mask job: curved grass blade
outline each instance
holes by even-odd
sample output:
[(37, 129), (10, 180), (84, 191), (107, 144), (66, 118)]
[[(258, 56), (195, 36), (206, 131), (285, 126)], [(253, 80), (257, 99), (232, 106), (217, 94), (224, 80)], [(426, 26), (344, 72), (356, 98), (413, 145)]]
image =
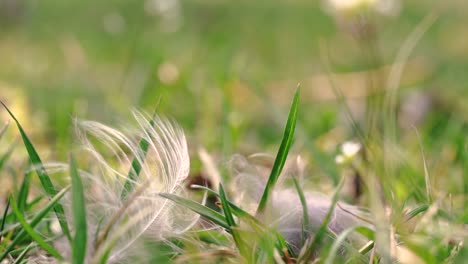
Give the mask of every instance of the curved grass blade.
[(265, 208), (267, 204), (270, 194), (276, 184), (287, 158), (294, 134), (296, 124), (298, 109), (300, 94), (299, 88), (297, 88), (291, 106), (288, 118), (284, 132), (281, 144), (274, 162), (274, 164), (264, 191), (257, 209), (257, 213), (261, 213)]
[[(45, 207), (36, 215), (34, 217), (30, 223), (29, 224), (33, 229), (56, 205), (59, 201), (69, 189), (69, 187), (67, 187), (63, 189), (53, 197)], [(0, 259), (0, 261), (4, 259), (8, 254), (19, 242), (25, 238), (27, 234), (25, 230), (23, 229), (17, 234), (11, 243), (7, 246), (3, 252), (1, 252)]]
[(37, 244), (46, 251), (56, 258), (60, 259), (64, 258), (52, 247), (46, 242), (44, 240), (34, 229), (30, 224), (28, 224), (20, 211), (15, 200), (10, 196), (10, 198), (12, 209), (18, 221), (22, 226), (24, 231), (26, 231)]
[(223, 187), (221, 183), (219, 185), (219, 191), (222, 207), (227, 224), (229, 225), (232, 231), (232, 235), (236, 245), (240, 252), (243, 257), (249, 258), (246, 254), (247, 250), (246, 251), (245, 245), (242, 241), (236, 229), (236, 224), (230, 208), (229, 202)]
[(80, 264), (84, 263), (86, 254), (87, 242), (87, 225), (86, 218), (85, 199), (83, 191), (83, 187), (79, 173), (77, 169), (75, 160), (70, 156), (70, 171), (72, 186), (72, 202), (74, 222), (75, 234), (74, 239), (72, 243), (72, 264)]
[(302, 208), (303, 212), (302, 231), (302, 244), (304, 244), (308, 233), (308, 228), (310, 227), (307, 203), (305, 196), (302, 189), (299, 185), (296, 178), (292, 177), (297, 193), (298, 193)]
[[(19, 130), (30, 159), (33, 166), (38, 176), (43, 188), (50, 198), (57, 194), (57, 190), (55, 189), (49, 176), (46, 171), (40, 158), (37, 152), (19, 122), (13, 114), (7, 107), (3, 102), (0, 102), (11, 116), (15, 122)], [(64, 209), (60, 203), (55, 203), (54, 210), (56, 214), (63, 232), (70, 242), (71, 241), (71, 237), (67, 222), (64, 215)]]
[[(134, 157), (131, 164), (131, 167), (128, 173), (128, 176), (124, 185), (121, 195), (121, 199), (124, 200), (128, 194), (128, 193), (132, 191), (133, 187), (133, 183), (137, 178), (141, 172), (142, 166), (141, 162), (143, 162), (145, 158), (148, 151), (149, 145), (149, 143), (144, 137), (140, 140), (139, 145), (141, 151), (140, 156), (141, 157)], [(154, 126), (154, 119), (156, 116), (156, 109), (155, 110), (149, 123), (149, 128), (153, 128)], [(160, 101), (159, 100), (156, 108), (157, 108), (159, 105)]]
[(203, 217), (223, 227), (229, 231), (231, 231), (230, 225), (227, 222), (225, 217), (217, 212), (213, 210), (194, 201), (175, 195), (167, 193), (161, 193), (160, 196), (170, 200), (191, 210), (199, 214)]

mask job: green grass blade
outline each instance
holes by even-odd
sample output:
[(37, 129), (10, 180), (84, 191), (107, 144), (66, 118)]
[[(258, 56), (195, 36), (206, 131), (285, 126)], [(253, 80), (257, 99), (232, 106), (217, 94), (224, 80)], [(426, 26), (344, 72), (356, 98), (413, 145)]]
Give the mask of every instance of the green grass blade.
[(24, 258), (29, 251), (37, 245), (34, 243), (32, 243), (28, 245), (17, 257), (13, 263), (14, 264), (16, 264), (21, 263)]
[(230, 208), (230, 207), (226, 194), (222, 185), (223, 184), (219, 184), (219, 192), (223, 211), (225, 216), (226, 221), (230, 227), (235, 226), (236, 226), (236, 224)]
[(231, 227), (232, 233), (233, 238), (238, 249), (242, 256), (243, 256), (247, 258), (249, 257), (245, 254), (248, 252), (245, 247), (236, 229), (236, 224), (232, 213), (231, 210), (229, 202), (223, 187), (221, 183), (219, 185), (219, 191), (222, 207), (225, 217), (227, 224)]
[(226, 220), (224, 216), (213, 210), (207, 207), (196, 202), (176, 195), (165, 193), (161, 193), (160, 196), (170, 200), (195, 212), (199, 214), (203, 217), (213, 222), (214, 223), (219, 225), (230, 231), (230, 227)]
[(20, 189), (18, 196), (18, 205), (21, 212), (24, 212), (25, 208), (26, 210), (27, 201), (28, 193), (29, 195), (30, 180), (32, 172), (33, 171), (28, 171), (30, 172), (25, 173)]
[[(42, 162), (37, 152), (19, 122), (10, 110), (6, 106), (2, 101), (1, 103), (13, 119), (15, 122), (19, 130), (25, 146), (29, 155), (31, 162), (38, 176), (43, 188), (50, 198), (57, 194), (57, 190), (55, 189), (49, 176), (46, 172)], [(67, 222), (64, 216), (64, 210), (60, 203), (56, 203), (54, 210), (56, 214), (63, 232), (70, 242), (71, 241), (71, 237)]]
[(314, 252), (317, 250), (320, 243), (327, 233), (328, 229), (328, 224), (334, 211), (334, 209), (338, 200), (338, 198), (339, 192), (343, 184), (343, 181), (341, 181), (333, 196), (332, 201), (332, 202), (323, 222), (322, 223), (320, 227), (316, 233), (312, 241), (304, 252), (300, 257), (297, 262), (300, 263), (300, 261), (304, 261), (308, 263), (312, 257)]
[[(53, 197), (45, 207), (36, 215), (35, 216), (29, 224), (33, 229), (56, 205), (64, 195), (69, 189), (69, 187), (67, 187), (63, 189)], [(0, 261), (4, 259), (8, 254), (21, 240), (25, 238), (26, 234), (27, 234), (25, 230), (21, 230), (15, 237), (5, 250), (1, 253), (0, 257)]]
[(11, 197), (10, 196), (11, 206), (13, 211), (18, 221), (22, 226), (23, 228), (40, 247), (56, 258), (60, 259), (64, 258), (52, 247), (46, 242), (44, 240), (34, 229), (31, 225), (28, 224), (19, 209), (15, 200)]
[(338, 254), (338, 250), (340, 249), (341, 245), (345, 243), (348, 236), (358, 229), (368, 229), (368, 228), (360, 226), (355, 226), (347, 229), (342, 232), (338, 236), (335, 240), (332, 246), (324, 263), (325, 264), (333, 264), (334, 259)]
[(294, 134), (296, 124), (298, 109), (300, 95), (300, 91), (298, 87), (294, 96), (291, 106), (288, 118), (284, 132), (282, 141), (277, 154), (274, 164), (264, 191), (257, 209), (257, 213), (261, 213), (265, 208), (269, 198), (269, 196), (275, 185), (285, 164), (292, 141)]
[(310, 226), (309, 221), (308, 208), (306, 199), (302, 189), (299, 185), (298, 180), (294, 177), (292, 177), (297, 193), (298, 193), (302, 208), (303, 213), (302, 232), (302, 244), (304, 244), (306, 239), (307, 239), (308, 230)]
[(80, 264), (84, 263), (86, 254), (87, 242), (87, 226), (86, 217), (85, 200), (82, 182), (81, 183), (81, 178), (77, 169), (75, 160), (70, 156), (70, 172), (72, 184), (72, 202), (75, 232), (75, 236), (72, 245), (72, 264)]
[(422, 205), (414, 209), (405, 215), (404, 222), (408, 221), (415, 217), (421, 213), (422, 213), (428, 210), (429, 206), (427, 205)]
[[(124, 185), (121, 195), (122, 200), (124, 200), (128, 194), (128, 193), (132, 191), (133, 187), (133, 182), (136, 180), (140, 173), (142, 168), (142, 164), (141, 164), (140, 160), (143, 162), (145, 158), (148, 151), (149, 145), (149, 143), (144, 137), (140, 140), (139, 145), (141, 151), (140, 156), (141, 157), (134, 157), (132, 161), (130, 170), (129, 170), (127, 179)], [(154, 125), (154, 119), (156, 116), (156, 109), (153, 114), (152, 118), (149, 123), (149, 127), (152, 128)], [(158, 104), (159, 106), (159, 101)]]
[[(229, 205), (232, 210), (232, 213), (239, 218), (243, 220), (248, 222), (253, 228), (262, 232), (270, 232), (266, 226), (259, 220), (244, 210), (228, 200)], [(275, 245), (280, 252), (283, 252), (283, 249), (287, 249), (292, 256), (292, 252), (284, 237), (279, 233), (273, 230), (276, 241)], [(191, 185), (191, 188), (204, 190), (213, 195), (220, 197), (220, 194), (205, 186), (197, 185)]]
[(39, 203), (44, 197), (42, 194), (41, 196), (39, 196), (35, 198), (29, 203), (27, 203), (26, 208), (26, 210), (29, 210)]
[[(233, 203), (229, 201), (228, 202), (232, 210), (233, 214), (240, 218), (246, 219), (258, 225), (264, 225), (259, 220)], [(191, 188), (204, 190), (213, 195), (220, 197), (220, 194), (219, 194), (213, 190), (205, 186), (197, 185), (191, 185)]]
[(0, 158), (0, 170), (1, 170), (11, 155), (13, 151), (16, 144), (12, 144), (9, 148)]
[(0, 233), (3, 232), (7, 216), (10, 205), (10, 197), (9, 199), (8, 197), (7, 202), (3, 215), (2, 221), (0, 227)]

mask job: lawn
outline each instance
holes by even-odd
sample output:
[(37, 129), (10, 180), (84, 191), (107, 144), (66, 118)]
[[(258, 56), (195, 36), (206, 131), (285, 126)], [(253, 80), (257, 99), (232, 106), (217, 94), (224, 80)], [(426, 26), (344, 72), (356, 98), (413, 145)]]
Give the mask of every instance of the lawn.
[[(462, 1), (400, 1), (396, 0), (316, 1), (294, 0), (253, 1), (175, 0), (114, 1), (0, 0), (0, 99), (6, 107), (0, 107), (0, 255), (5, 263), (166, 263), (274, 263), (364, 263), (464, 263), (467, 258), (468, 188), (468, 28), (467, 5)], [(294, 226), (294, 236), (283, 230)]]

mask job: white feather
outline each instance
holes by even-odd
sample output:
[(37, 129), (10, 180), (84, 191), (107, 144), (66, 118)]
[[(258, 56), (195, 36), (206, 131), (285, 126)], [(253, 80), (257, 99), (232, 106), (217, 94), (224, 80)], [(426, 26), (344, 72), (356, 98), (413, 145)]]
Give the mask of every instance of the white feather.
[[(302, 234), (303, 208), (298, 193), (294, 187), (285, 187), (284, 182), (290, 175), (301, 175), (304, 165), (301, 159), (288, 159), (279, 180), (277, 185), (272, 193), (269, 205), (264, 215), (264, 221), (273, 226), (281, 233), (296, 252), (299, 252), (302, 246)], [(236, 195), (234, 198), (237, 204), (251, 213), (254, 214), (264, 190), (270, 168), (251, 161), (239, 155), (235, 155), (232, 160), (231, 164), (233, 176), (233, 180), (231, 186), (232, 193)], [(372, 228), (372, 225), (362, 219), (368, 216), (357, 207), (340, 202), (338, 202), (333, 211), (328, 226), (329, 230), (336, 234), (339, 234), (346, 229), (355, 226), (364, 226)], [(307, 229), (312, 237), (323, 222), (332, 204), (332, 200), (329, 196), (316, 192), (304, 190), (304, 194), (307, 202), (308, 216), (310, 225)], [(362, 244), (366, 241), (362, 236), (355, 234), (349, 238), (358, 244)]]
[[(151, 118), (147, 115), (137, 111), (133, 111), (133, 115), (136, 121), (136, 126), (125, 125), (125, 129), (121, 131), (93, 121), (76, 121), (76, 127), (86, 155), (89, 155), (97, 169), (87, 173), (81, 173), (84, 184), (87, 188), (88, 232), (91, 238), (100, 236), (96, 233), (100, 222), (102, 228), (117, 215), (126, 202), (121, 196), (126, 181), (131, 180), (133, 187), (133, 191), (125, 196), (133, 199), (113, 226), (107, 238), (99, 247), (96, 252), (90, 252), (93, 257), (92, 262), (99, 260), (108, 248), (112, 248), (109, 262), (116, 262), (129, 255), (129, 249), (142, 236), (148, 236), (158, 240), (162, 240), (185, 229), (198, 219), (196, 215), (183, 212), (184, 216), (180, 215), (181, 211), (174, 203), (159, 197), (159, 193), (165, 193), (182, 194), (182, 183), (188, 175), (190, 164), (186, 140), (183, 131), (175, 123), (160, 117)], [(134, 181), (127, 177), (134, 157), (142, 167), (138, 177)], [(148, 151), (145, 156), (139, 144), (142, 138), (148, 142)], [(139, 194), (132, 198), (132, 192), (140, 190)], [(111, 158), (107, 155), (103, 153), (109, 152)], [(150, 126), (151, 119), (155, 124)]]

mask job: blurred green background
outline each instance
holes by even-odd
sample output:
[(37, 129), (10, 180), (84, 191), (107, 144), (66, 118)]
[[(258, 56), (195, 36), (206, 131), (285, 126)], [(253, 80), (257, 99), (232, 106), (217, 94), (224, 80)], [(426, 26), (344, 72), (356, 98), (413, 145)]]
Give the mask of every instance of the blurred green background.
[[(427, 161), (435, 183), (443, 183), (444, 191), (462, 194), (468, 189), (465, 182), (467, 167), (466, 141), (468, 113), (468, 15), (468, 1), (385, 1), (395, 6), (386, 14), (370, 11), (376, 61), (369, 63), (370, 50), (353, 34), (353, 26), (346, 23), (352, 12), (338, 14), (325, 7), (324, 1), (288, 0), (259, 1), (171, 0), (122, 1), (0, 0), (0, 97), (17, 115), (45, 159), (65, 159), (73, 141), (72, 117), (97, 120), (114, 126), (130, 118), (130, 108), (135, 107), (151, 112), (160, 98), (159, 113), (176, 119), (186, 131), (192, 154), (202, 145), (225, 161), (234, 153), (275, 152), (280, 140), (288, 106), (297, 84), (301, 82), (300, 131), (297, 136), (294, 152), (307, 153), (315, 148), (331, 163), (340, 143), (355, 137), (343, 114), (343, 106), (334, 97), (326, 64), (330, 65), (334, 80), (357, 118), (362, 114), (366, 93), (366, 75), (377, 70), (386, 83), (388, 70), (407, 37), (427, 14), (436, 11), (439, 17), (417, 44), (403, 73), (399, 96), (399, 140), (403, 148), (397, 154), (408, 163), (400, 175), (415, 174), (413, 185), (419, 190), (424, 190), (422, 156), (412, 124), (420, 131)], [(327, 179), (319, 161), (311, 155), (310, 173), (319, 179)], [(2, 123), (9, 119), (2, 109), (0, 116)], [(328, 53), (329, 61), (324, 63), (324, 53)], [(396, 186), (409, 182), (404, 178)]]

